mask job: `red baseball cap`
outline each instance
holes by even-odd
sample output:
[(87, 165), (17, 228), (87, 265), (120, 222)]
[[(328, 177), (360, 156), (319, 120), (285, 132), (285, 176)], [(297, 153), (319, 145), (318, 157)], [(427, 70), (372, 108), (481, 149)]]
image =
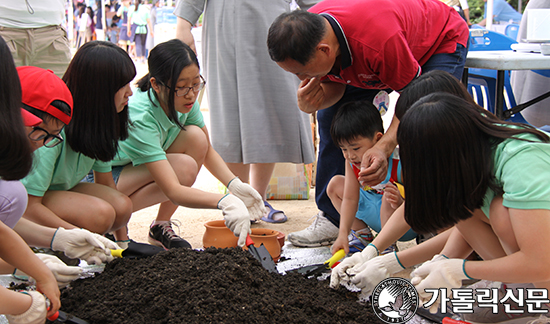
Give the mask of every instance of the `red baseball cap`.
[(23, 108), (21, 108), (21, 113), (23, 118), (24, 124), (24, 125), (29, 127), (36, 126), (42, 123), (42, 119), (41, 119)]
[[(17, 68), (22, 90), (22, 103), (31, 107), (45, 112), (60, 120), (65, 124), (69, 123), (71, 119), (73, 107), (73, 100), (72, 95), (65, 83), (50, 70), (46, 70), (38, 67), (30, 66), (21, 66)], [(59, 100), (69, 105), (71, 109), (71, 117), (50, 104), (55, 100)], [(26, 123), (26, 117), (24, 117)]]

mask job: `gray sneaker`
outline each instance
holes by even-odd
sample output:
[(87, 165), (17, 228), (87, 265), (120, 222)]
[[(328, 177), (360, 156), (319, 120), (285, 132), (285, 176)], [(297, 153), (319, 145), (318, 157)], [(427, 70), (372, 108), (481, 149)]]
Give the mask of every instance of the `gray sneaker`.
[(321, 210), (317, 215), (314, 216), (315, 219), (311, 225), (305, 229), (301, 231), (291, 233), (288, 235), (288, 239), (294, 246), (303, 247), (313, 247), (326, 246), (334, 243), (337, 238), (340, 230), (327, 219)]

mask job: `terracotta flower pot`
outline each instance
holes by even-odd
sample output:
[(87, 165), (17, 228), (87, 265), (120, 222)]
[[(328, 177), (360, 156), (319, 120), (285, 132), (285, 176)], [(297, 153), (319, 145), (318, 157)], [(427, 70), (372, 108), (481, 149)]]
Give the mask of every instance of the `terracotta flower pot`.
[(238, 239), (229, 228), (226, 227), (224, 220), (213, 220), (205, 223), (204, 225), (206, 228), (205, 232), (203, 236), (203, 244), (204, 248), (213, 246), (219, 248), (237, 247)]
[(278, 240), (281, 247), (282, 248), (284, 246), (285, 242), (285, 234), (279, 231), (277, 237)]
[(279, 232), (274, 230), (261, 228), (252, 228), (250, 236), (254, 242), (254, 246), (259, 247), (263, 243), (275, 262), (277, 262), (280, 257), (281, 250), (281, 246), (279, 242), (278, 237)]

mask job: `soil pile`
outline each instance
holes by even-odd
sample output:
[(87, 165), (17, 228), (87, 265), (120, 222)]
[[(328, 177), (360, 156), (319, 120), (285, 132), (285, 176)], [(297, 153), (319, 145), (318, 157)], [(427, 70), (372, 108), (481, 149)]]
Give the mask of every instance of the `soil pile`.
[(372, 312), (370, 305), (360, 304), (355, 294), (342, 287), (337, 290), (330, 289), (327, 281), (309, 280), (298, 274), (283, 275), (268, 273), (248, 252), (237, 248), (223, 249), (209, 248), (203, 251), (176, 249), (160, 253), (152, 257), (143, 259), (118, 259), (108, 264), (103, 272), (92, 278), (77, 280), (61, 293), (62, 310), (93, 323), (103, 324), (114, 323), (148, 324), (157, 323), (329, 323), (382, 323)]

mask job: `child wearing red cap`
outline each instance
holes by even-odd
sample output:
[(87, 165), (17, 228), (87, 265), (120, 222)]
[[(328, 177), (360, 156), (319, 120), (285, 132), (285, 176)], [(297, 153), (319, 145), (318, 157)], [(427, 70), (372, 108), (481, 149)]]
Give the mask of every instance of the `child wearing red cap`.
[[(110, 162), (114, 157), (118, 148), (118, 142), (127, 136), (128, 113), (126, 108), (128, 97), (132, 94), (129, 83), (135, 76), (135, 67), (127, 53), (110, 42), (94, 41), (85, 44), (77, 52), (69, 65), (63, 79), (73, 96), (74, 106), (71, 122), (56, 136), (49, 134), (51, 141), (58, 141), (59, 145), (49, 148), (45, 147), (35, 151), (35, 158), (40, 161), (22, 181), (27, 190), (29, 201), (24, 217), (39, 224), (55, 228), (83, 228), (95, 233), (102, 234), (113, 231), (118, 241), (127, 241), (126, 225), (132, 213), (132, 203), (128, 197), (116, 190), (115, 184), (112, 180)], [(108, 186), (91, 183), (79, 182), (91, 171), (108, 174), (113, 183)], [(43, 109), (63, 121), (64, 116), (53, 107)], [(44, 136), (45, 145), (49, 144)]]
[[(47, 314), (45, 297), (41, 293), (48, 297), (52, 303), (49, 316), (53, 314), (60, 307), (59, 292), (55, 278), (42, 261), (33, 254), (23, 239), (4, 223), (4, 219), (11, 219), (14, 213), (18, 219), (23, 212), (26, 199), (23, 188), (18, 180), (28, 173), (32, 165), (32, 152), (28, 142), (22, 120), (20, 107), (21, 101), (21, 90), (12, 56), (4, 40), (0, 36), (0, 136), (2, 140), (0, 147), (0, 261), (0, 269), (7, 263), (22, 269), (35, 279), (38, 292), (23, 294), (0, 287), (0, 314), (6, 314), (10, 323), (44, 323)], [(40, 120), (26, 115), (24, 120), (36, 125)]]

